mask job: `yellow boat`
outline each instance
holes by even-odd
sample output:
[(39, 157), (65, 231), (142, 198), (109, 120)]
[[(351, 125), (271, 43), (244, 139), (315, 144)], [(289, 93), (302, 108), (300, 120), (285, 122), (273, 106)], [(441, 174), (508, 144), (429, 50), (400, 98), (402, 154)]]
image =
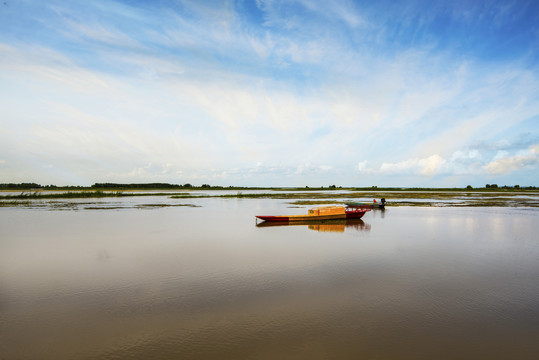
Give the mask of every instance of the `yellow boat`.
[(274, 222), (292, 222), (301, 221), (326, 220), (360, 218), (368, 211), (371, 211), (370, 207), (362, 205), (350, 205), (346, 206), (333, 206), (317, 207), (309, 210), (307, 215), (291, 215), (277, 216), (261, 215), (255, 217), (265, 221)]
[(307, 226), (311, 230), (322, 232), (344, 232), (345, 228), (366, 231), (370, 231), (370, 224), (366, 224), (362, 219), (357, 218), (353, 219), (322, 220), (318, 220), (285, 222), (274, 222), (262, 221), (261, 223), (257, 223), (256, 226), (262, 228), (284, 226)]

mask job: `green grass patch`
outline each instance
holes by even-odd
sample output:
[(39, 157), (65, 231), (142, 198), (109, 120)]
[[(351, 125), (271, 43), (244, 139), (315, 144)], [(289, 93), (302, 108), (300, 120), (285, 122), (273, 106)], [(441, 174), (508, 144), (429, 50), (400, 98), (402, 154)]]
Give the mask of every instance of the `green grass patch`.
[(29, 206), (33, 204), (33, 203), (34, 202), (25, 200), (23, 201), (0, 201), (0, 207), (10, 207), (25, 206)]
[[(52, 193), (30, 192), (24, 192), (18, 195), (8, 195), (0, 196), (0, 200), (5, 199), (27, 199), (25, 200), (34, 199), (70, 199), (93, 198), (123, 197), (148, 196), (170, 196), (172, 193), (158, 193), (136, 192), (108, 191), (97, 190), (95, 191), (84, 191), (68, 192)], [(189, 195), (188, 194), (175, 194), (178, 196)]]
[[(513, 207), (539, 207), (539, 191), (503, 191), (499, 190), (489, 191), (426, 191), (422, 189), (413, 191), (382, 191), (378, 189), (366, 191), (349, 191), (338, 193), (323, 191), (305, 191), (301, 189), (296, 192), (283, 192), (245, 193), (241, 191), (230, 194), (200, 194), (185, 192), (167, 192), (107, 191), (102, 190), (58, 192), (45, 193), (37, 191), (23, 192), (18, 195), (8, 195), (0, 196), (0, 207), (24, 206), (33, 206), (37, 207), (48, 206), (52, 207), (56, 206), (52, 201), (38, 202), (38, 200), (110, 198), (144, 196), (164, 196), (174, 199), (197, 199), (201, 198), (228, 199), (267, 199), (290, 200), (290, 204), (298, 206), (309, 205), (342, 204), (348, 202), (369, 202), (375, 199), (387, 198), (387, 207), (398, 206), (490, 206)], [(181, 204), (148, 204), (147, 207), (188, 206)], [(80, 203), (73, 202), (71, 206), (81, 207)], [(99, 204), (95, 206), (101, 208)]]
[(110, 210), (131, 209), (155, 209), (169, 207), (200, 207), (202, 206), (191, 204), (138, 204), (133, 206), (92, 206), (84, 207), (84, 210)]
[(323, 205), (344, 204), (341, 202), (332, 201), (324, 200), (299, 200), (291, 202), (288, 204), (295, 205), (306, 205), (310, 206), (319, 205)]

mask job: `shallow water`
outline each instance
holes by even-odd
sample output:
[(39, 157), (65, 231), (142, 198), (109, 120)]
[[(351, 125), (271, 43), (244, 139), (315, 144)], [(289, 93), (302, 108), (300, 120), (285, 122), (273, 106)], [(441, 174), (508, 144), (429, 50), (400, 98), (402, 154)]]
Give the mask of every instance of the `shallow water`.
[(287, 226), (256, 226), (254, 214), (302, 214), (306, 207), (291, 207), (283, 200), (257, 199), (189, 199), (185, 201), (198, 207), (133, 208), (131, 204), (149, 199), (104, 199), (117, 205), (107, 210), (56, 211), (22, 208), (0, 208), (0, 359), (275, 359), (476, 359), (539, 358), (539, 211), (534, 208), (441, 208), (401, 207), (367, 213), (361, 221)]

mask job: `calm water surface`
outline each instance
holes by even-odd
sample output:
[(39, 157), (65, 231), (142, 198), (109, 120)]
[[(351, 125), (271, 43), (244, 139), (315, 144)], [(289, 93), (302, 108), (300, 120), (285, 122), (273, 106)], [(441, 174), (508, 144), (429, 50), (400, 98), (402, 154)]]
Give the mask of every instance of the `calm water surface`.
[(367, 213), (362, 221), (288, 226), (255, 226), (254, 214), (305, 214), (306, 207), (292, 208), (282, 200), (190, 199), (190, 203), (201, 207), (134, 208), (99, 210), (57, 210), (0, 208), (0, 359), (413, 359), (539, 359), (539, 210), (528, 208), (437, 208), (401, 207)]

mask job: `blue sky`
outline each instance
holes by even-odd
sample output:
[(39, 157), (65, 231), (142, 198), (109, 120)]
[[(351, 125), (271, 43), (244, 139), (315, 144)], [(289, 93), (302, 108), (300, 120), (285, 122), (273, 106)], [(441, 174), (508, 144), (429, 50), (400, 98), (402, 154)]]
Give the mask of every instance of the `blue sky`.
[(95, 182), (160, 182), (222, 185), (273, 186), (430, 186), (539, 185), (539, 2), (533, 1), (266, 1), (134, 1), (55, 1), (3, 0), (0, 6), (0, 182), (28, 182), (89, 185)]

